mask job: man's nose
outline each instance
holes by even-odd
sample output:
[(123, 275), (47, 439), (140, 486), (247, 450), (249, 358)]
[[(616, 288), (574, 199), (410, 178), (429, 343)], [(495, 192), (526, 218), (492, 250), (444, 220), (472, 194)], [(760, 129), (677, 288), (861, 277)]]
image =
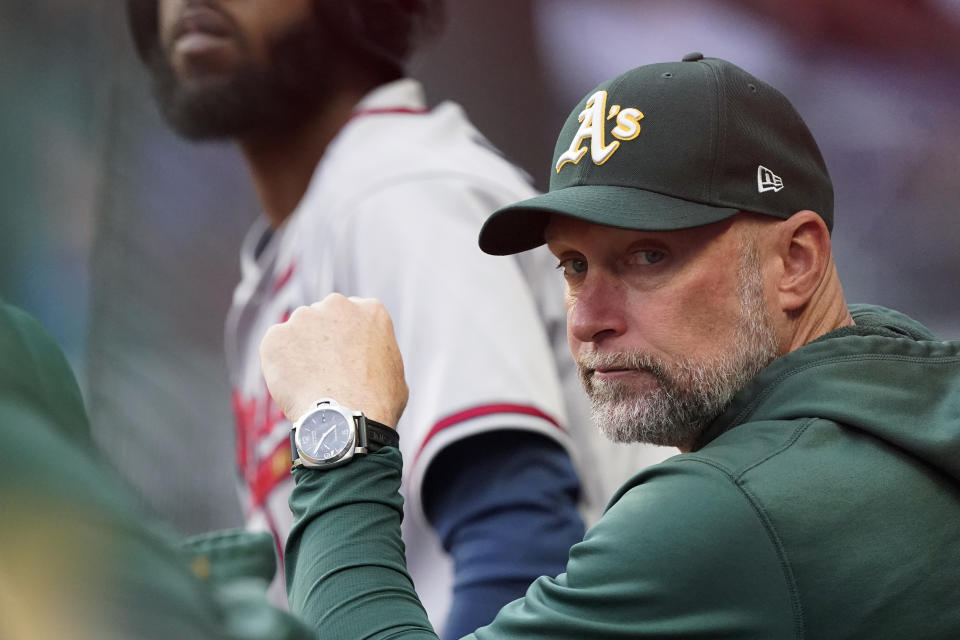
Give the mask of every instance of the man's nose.
[(568, 300), (568, 331), (571, 338), (581, 342), (600, 342), (622, 335), (627, 329), (626, 317), (624, 312), (625, 292), (621, 283), (613, 275), (594, 272), (588, 275), (577, 290), (571, 294)]

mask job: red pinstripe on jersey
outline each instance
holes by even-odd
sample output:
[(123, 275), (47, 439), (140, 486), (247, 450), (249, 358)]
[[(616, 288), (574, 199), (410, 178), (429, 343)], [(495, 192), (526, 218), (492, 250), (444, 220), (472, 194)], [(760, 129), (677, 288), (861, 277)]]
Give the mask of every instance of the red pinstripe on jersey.
[(411, 115), (423, 115), (429, 113), (429, 109), (423, 108), (399, 107), (391, 107), (387, 108), (364, 109), (353, 112), (347, 122), (357, 118), (374, 115), (402, 114)]
[(295, 263), (291, 263), (281, 274), (275, 281), (272, 286), (272, 293), (276, 294), (278, 292), (289, 282), (295, 271), (296, 265)]
[(542, 418), (550, 423), (559, 430), (564, 431), (563, 426), (554, 418), (533, 406), (507, 403), (499, 403), (497, 404), (481, 405), (457, 412), (438, 421), (428, 432), (420, 446), (415, 457), (418, 458), (432, 438), (442, 431), (469, 420), (476, 418), (500, 413), (507, 414), (522, 414)]

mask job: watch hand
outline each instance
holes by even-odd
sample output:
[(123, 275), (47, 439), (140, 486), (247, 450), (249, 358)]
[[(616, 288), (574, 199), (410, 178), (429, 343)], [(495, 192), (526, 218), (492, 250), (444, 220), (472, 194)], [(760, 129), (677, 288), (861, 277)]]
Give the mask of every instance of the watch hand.
[(336, 423), (335, 425), (331, 426), (327, 431), (323, 433), (316, 445), (317, 449), (318, 450), (327, 436), (337, 427)]

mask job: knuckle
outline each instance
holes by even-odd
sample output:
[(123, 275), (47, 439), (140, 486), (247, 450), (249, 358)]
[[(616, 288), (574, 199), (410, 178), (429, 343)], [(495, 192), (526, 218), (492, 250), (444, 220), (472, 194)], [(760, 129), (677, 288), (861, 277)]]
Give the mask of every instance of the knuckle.
[(310, 312), (311, 307), (303, 306), (298, 306), (292, 313), (286, 322), (292, 322), (299, 321), (302, 317)]

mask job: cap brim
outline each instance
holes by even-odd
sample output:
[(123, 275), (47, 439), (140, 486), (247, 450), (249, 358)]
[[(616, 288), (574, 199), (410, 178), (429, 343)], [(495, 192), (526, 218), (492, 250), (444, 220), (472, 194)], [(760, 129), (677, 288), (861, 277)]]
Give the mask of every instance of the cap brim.
[(630, 187), (584, 185), (563, 188), (500, 208), (489, 217), (480, 231), (479, 245), (484, 252), (494, 255), (507, 255), (522, 252), (545, 243), (544, 232), (552, 214), (560, 214), (602, 225), (634, 230), (665, 231), (695, 227), (720, 221), (739, 213), (739, 209), (707, 205)]

